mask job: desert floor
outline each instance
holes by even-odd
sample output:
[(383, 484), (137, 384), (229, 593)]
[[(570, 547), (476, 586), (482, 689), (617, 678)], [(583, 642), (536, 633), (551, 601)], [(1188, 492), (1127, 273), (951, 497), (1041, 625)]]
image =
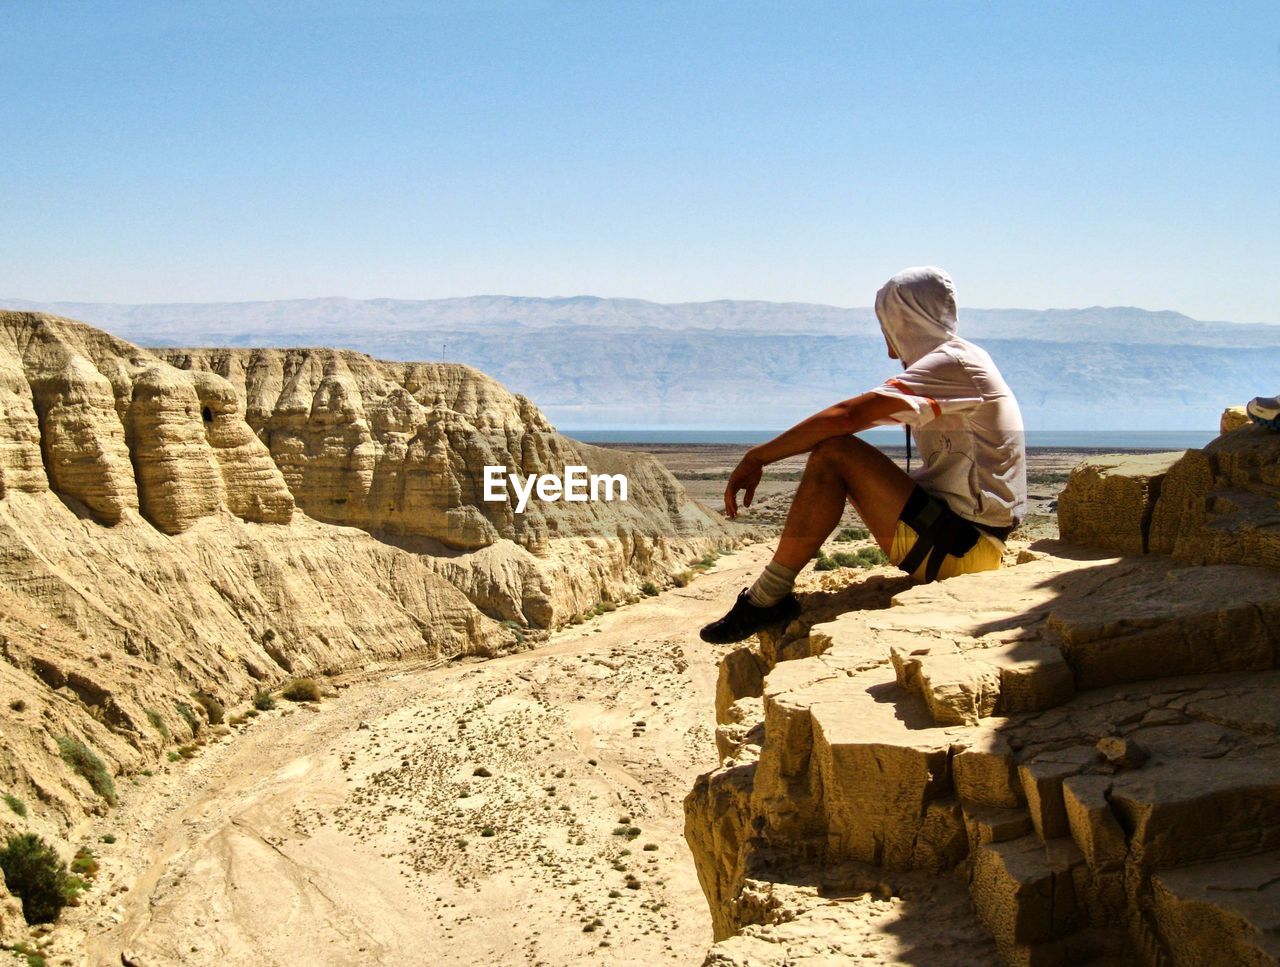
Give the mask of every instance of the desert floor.
[(700, 625), (718, 616), (769, 553), (759, 544), (725, 557), (693, 582), (556, 634), (545, 647), (484, 662), (397, 668), (334, 681), (338, 693), (315, 706), (286, 703), (184, 762), (166, 764), (123, 796), (122, 808), (100, 824), (118, 838), (98, 849), (104, 871), (74, 919), (92, 964), (189, 964), (699, 963), (710, 941), (709, 916), (683, 836), (682, 800), (697, 774), (715, 765), (713, 695), (719, 653), (696, 638)]
[[(83, 906), (68, 913), (54, 943), (66, 953), (83, 951), (89, 964), (257, 964), (697, 964), (711, 941), (709, 916), (683, 836), (682, 801), (697, 774), (715, 766), (713, 697), (719, 650), (699, 641), (697, 628), (720, 615), (768, 558), (771, 545), (762, 542), (721, 558), (691, 583), (556, 633), (537, 649), (484, 662), (396, 665), (327, 681), (332, 694), (317, 705), (281, 704), (205, 745), (194, 759), (158, 765), (153, 775), (122, 784), (122, 807), (84, 832), (117, 837), (98, 848), (103, 870)], [(697, 497), (714, 508), (741, 447), (654, 448)], [(758, 530), (776, 530), (803, 461), (772, 467), (752, 518)], [(1035, 506), (1045, 515), (1079, 453), (1056, 452), (1033, 458)]]

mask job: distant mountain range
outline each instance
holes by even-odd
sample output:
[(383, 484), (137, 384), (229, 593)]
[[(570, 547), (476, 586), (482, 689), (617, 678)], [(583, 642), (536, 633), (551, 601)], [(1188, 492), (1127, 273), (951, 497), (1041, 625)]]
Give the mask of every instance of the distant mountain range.
[[(880, 382), (899, 366), (887, 358), (873, 309), (752, 301), (663, 304), (631, 299), (478, 296), (425, 301), (329, 298), (261, 302), (134, 305), (0, 300), (0, 307), (43, 310), (89, 322), (145, 346), (278, 346), (321, 345), (357, 349), (385, 359), (446, 359), (471, 364), (531, 398), (564, 428), (644, 427), (780, 427)], [(1199, 321), (1178, 313), (1125, 307), (1044, 310), (962, 308), (960, 332), (989, 349), (1020, 399), (1029, 429), (1199, 429), (1214, 427), (1224, 406), (1280, 391), (1280, 325)]]

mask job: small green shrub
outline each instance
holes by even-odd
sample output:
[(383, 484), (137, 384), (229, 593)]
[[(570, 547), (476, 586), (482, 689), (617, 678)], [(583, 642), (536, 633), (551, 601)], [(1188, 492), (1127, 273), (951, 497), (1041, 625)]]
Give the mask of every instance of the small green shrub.
[(0, 851), (0, 866), (10, 891), (21, 900), (24, 916), (29, 924), (53, 922), (67, 903), (74, 898), (77, 891), (76, 882), (69, 874), (65, 863), (51, 846), (34, 833), (10, 836), (4, 849)]
[(671, 576), (673, 583), (676, 587), (681, 588), (688, 586), (692, 581), (694, 576), (691, 570), (685, 570)]
[(108, 833), (100, 836), (100, 841), (109, 845), (115, 843), (117, 838), (114, 834)]
[(646, 581), (641, 586), (641, 592), (647, 596), (656, 596), (659, 594), (659, 590), (653, 581)]
[(887, 563), (888, 559), (886, 554), (878, 547), (863, 547), (849, 555), (852, 559), (852, 563), (841, 562), (844, 566), (857, 567), (872, 567)]
[(11, 810), (17, 815), (24, 818), (27, 816), (27, 808), (25, 802), (18, 797), (11, 794), (5, 794), (4, 800)]
[(76, 853), (70, 865), (70, 872), (81, 877), (94, 878), (98, 872), (100, 867), (92, 850), (88, 847), (81, 847)]
[(321, 697), (319, 685), (313, 678), (298, 678), (288, 682), (282, 691), (282, 697), (290, 701), (299, 702), (319, 702)]
[(850, 542), (864, 540), (870, 538), (870, 533), (868, 529), (864, 527), (845, 527), (840, 530), (834, 539), (840, 542)]
[(9, 949), (15, 954), (20, 957), (25, 957), (27, 967), (47, 967), (47, 960), (38, 950), (25, 943), (19, 942)]
[(864, 547), (854, 551), (837, 551), (830, 556), (820, 554), (814, 566), (815, 571), (835, 570), (842, 567), (855, 568), (872, 567), (887, 563), (888, 559), (884, 552), (877, 547)]
[(202, 706), (211, 725), (222, 724), (225, 718), (225, 707), (216, 697), (204, 692), (196, 692), (193, 697)]
[(183, 757), (176, 751), (171, 750), (167, 752), (167, 757), (168, 761), (173, 762), (180, 761)]
[(144, 711), (151, 725), (159, 732), (166, 743), (171, 742), (171, 736), (167, 725), (158, 712), (152, 708), (145, 708)]
[(200, 732), (202, 723), (189, 704), (182, 702), (177, 702), (175, 706), (179, 714), (190, 728), (193, 737)]
[(277, 706), (274, 698), (268, 690), (260, 689), (255, 692), (253, 700), (254, 709), (258, 711), (268, 711), (272, 710)]
[(65, 736), (57, 736), (56, 740), (61, 756), (76, 772), (86, 779), (93, 790), (112, 806), (118, 804), (113, 780), (104, 762), (81, 741)]

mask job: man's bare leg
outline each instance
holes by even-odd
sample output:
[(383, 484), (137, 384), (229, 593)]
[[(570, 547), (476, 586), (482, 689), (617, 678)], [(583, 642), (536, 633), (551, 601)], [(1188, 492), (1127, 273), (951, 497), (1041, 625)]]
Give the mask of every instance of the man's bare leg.
[(814, 556), (842, 518), (846, 499), (851, 500), (879, 546), (887, 553), (891, 548), (897, 522), (914, 486), (913, 480), (878, 449), (853, 435), (826, 439), (812, 450), (792, 504), (772, 563), (797, 572)]
[(915, 485), (913, 480), (877, 449), (852, 435), (826, 439), (813, 448), (773, 559), (750, 589), (743, 592), (729, 613), (701, 630), (702, 639), (711, 643), (738, 642), (763, 627), (791, 620), (800, 613), (800, 605), (791, 593), (797, 573), (812, 558), (841, 519), (846, 500), (851, 500), (881, 548), (887, 552), (891, 549), (896, 523)]

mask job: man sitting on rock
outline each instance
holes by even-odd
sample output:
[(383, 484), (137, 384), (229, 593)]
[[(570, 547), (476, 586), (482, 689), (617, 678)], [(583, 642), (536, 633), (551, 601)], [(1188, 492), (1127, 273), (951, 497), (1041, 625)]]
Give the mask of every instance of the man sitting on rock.
[[(727, 615), (701, 629), (701, 639), (713, 643), (737, 642), (770, 625), (794, 619), (802, 609), (792, 590), (797, 575), (840, 521), (847, 498), (891, 562), (919, 580), (927, 581), (1000, 567), (1005, 538), (1024, 516), (1026, 503), (1025, 443), (1020, 408), (988, 353), (956, 335), (957, 313), (952, 279), (938, 268), (910, 268), (894, 276), (877, 294), (875, 307), (891, 358), (900, 359), (906, 371), (863, 394), (818, 412), (770, 441), (750, 450), (731, 474), (725, 493), (726, 514), (735, 519), (739, 491), (749, 507), (766, 465), (809, 450), (810, 455), (772, 561), (750, 589), (744, 589)], [(881, 452), (852, 434), (873, 426), (895, 424), (914, 428), (922, 465), (909, 476)]]

